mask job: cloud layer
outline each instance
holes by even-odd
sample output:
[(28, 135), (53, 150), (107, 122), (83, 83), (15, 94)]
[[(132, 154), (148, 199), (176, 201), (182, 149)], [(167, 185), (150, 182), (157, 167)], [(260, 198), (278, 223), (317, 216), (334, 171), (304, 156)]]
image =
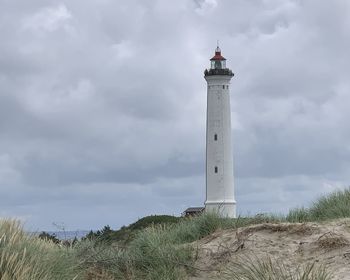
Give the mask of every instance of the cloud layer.
[(84, 1), (32, 0), (28, 2), (0, 0), (0, 150), (0, 215), (23, 218), (30, 229), (51, 229), (53, 223), (64, 223), (67, 229), (83, 229), (98, 228), (108, 224), (117, 228), (147, 214), (178, 214), (188, 206), (202, 205), (204, 198), (205, 131), (206, 85), (202, 75), (218, 39), (229, 66), (235, 73), (231, 89), (236, 191), (239, 212), (243, 214), (273, 211), (284, 212), (291, 207), (306, 205), (322, 194), (348, 185), (350, 152), (349, 93), (350, 4), (344, 0), (328, 2), (291, 0), (285, 1), (208, 0), (150, 1)]

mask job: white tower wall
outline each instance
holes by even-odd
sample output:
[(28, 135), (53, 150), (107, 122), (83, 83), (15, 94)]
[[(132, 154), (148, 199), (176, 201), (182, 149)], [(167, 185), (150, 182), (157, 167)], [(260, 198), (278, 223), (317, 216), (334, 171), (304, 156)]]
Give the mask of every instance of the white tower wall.
[(206, 196), (205, 207), (206, 211), (211, 211), (218, 212), (221, 216), (232, 217), (236, 217), (236, 202), (234, 196), (233, 156), (232, 152), (231, 131), (230, 91), (230, 81), (233, 75), (206, 75), (205, 78), (207, 82), (207, 124), (206, 147)]

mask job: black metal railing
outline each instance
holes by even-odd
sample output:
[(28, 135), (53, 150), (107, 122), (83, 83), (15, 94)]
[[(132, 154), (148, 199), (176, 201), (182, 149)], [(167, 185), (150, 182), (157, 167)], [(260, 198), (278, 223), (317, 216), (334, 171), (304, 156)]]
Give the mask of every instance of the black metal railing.
[(204, 75), (206, 76), (219, 75), (223, 75), (234, 76), (234, 74), (231, 69), (225, 68), (227, 69), (207, 69), (204, 71)]

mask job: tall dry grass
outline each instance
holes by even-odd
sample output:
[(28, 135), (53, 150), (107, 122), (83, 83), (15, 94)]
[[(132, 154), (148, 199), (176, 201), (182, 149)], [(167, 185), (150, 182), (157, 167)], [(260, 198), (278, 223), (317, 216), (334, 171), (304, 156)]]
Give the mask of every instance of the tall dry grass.
[(60, 248), (56, 245), (50, 242), (46, 242), (24, 232), (22, 226), (18, 221), (10, 220), (0, 220), (0, 280), (47, 280), (78, 279), (78, 273), (75, 267), (74, 255), (71, 249), (67, 248)]

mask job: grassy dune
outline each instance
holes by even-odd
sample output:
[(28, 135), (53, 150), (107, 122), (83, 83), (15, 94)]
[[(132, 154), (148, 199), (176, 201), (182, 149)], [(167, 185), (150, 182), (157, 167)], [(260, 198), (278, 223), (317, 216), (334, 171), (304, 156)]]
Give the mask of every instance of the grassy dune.
[[(144, 228), (138, 228), (128, 242), (102, 242), (97, 239), (86, 239), (70, 247), (64, 247), (25, 233), (18, 221), (4, 220), (0, 221), (0, 280), (27, 280), (98, 279), (157, 279), (166, 280), (185, 279), (196, 272), (195, 262), (197, 257), (198, 251), (193, 242), (209, 235), (220, 229), (235, 229), (256, 224), (268, 223), (321, 221), (333, 219), (350, 217), (350, 190), (336, 192), (319, 199), (309, 208), (292, 209), (286, 216), (272, 216), (267, 215), (252, 217), (240, 217), (236, 219), (223, 219), (214, 214), (206, 214), (190, 219), (181, 219), (173, 223), (159, 224)], [(324, 280), (331, 279), (325, 268), (311, 263), (297, 269), (297, 273), (291, 273), (291, 269), (280, 262), (267, 259), (249, 259), (239, 260), (224, 274), (225, 279), (252, 279)]]
[(286, 220), (290, 222), (303, 222), (312, 221), (316, 222), (328, 220), (332, 219), (345, 218), (350, 217), (350, 189), (346, 189), (346, 190), (334, 192), (327, 196), (322, 197), (312, 204), (312, 205), (309, 209), (303, 208), (292, 209), (287, 216)]

